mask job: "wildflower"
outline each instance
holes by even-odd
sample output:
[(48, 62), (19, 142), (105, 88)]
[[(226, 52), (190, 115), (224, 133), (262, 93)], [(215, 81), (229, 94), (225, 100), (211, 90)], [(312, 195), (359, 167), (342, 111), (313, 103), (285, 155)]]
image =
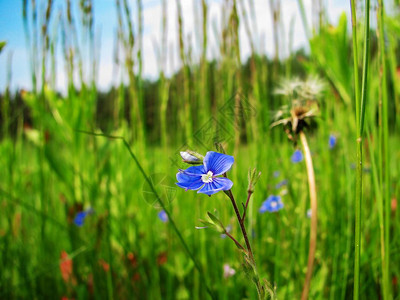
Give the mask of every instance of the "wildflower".
[(395, 212), (397, 208), (397, 200), (396, 198), (392, 198), (391, 201), (391, 208), (392, 212)]
[(292, 163), (297, 163), (302, 161), (303, 159), (303, 155), (301, 151), (299, 150), (295, 150), (295, 151), (292, 156), (291, 159)]
[(138, 264), (137, 258), (134, 253), (130, 252), (127, 254), (127, 258), (129, 262), (133, 268), (137, 267), (137, 262)]
[(307, 212), (307, 218), (311, 218), (312, 214), (312, 210), (310, 209), (308, 209)]
[(211, 151), (209, 151), (204, 158), (203, 165), (189, 167), (185, 170), (179, 170), (176, 176), (178, 182), (176, 184), (180, 187), (186, 190), (198, 190), (198, 193), (203, 193), (209, 195), (209, 196), (220, 191), (231, 189), (233, 182), (227, 178), (223, 177), (216, 177), (229, 171), (235, 159), (231, 156)]
[(335, 135), (331, 134), (329, 137), (329, 148), (332, 149), (334, 148), (336, 144), (337, 138)]
[(162, 222), (166, 223), (168, 220), (168, 216), (164, 210), (162, 210), (158, 213), (158, 217)]
[(319, 78), (315, 76), (311, 76), (313, 77), (308, 77), (303, 83), (300, 90), (298, 91), (299, 95), (306, 99), (314, 99), (320, 96), (325, 88), (326, 88), (326, 85), (324, 81)]
[(274, 93), (278, 95), (291, 96), (302, 86), (302, 81), (298, 78), (294, 78), (292, 79), (283, 79), (280, 84), (279, 87), (274, 90)]
[(105, 272), (108, 272), (110, 268), (110, 266), (105, 260), (101, 259), (98, 262), (101, 267), (102, 267)]
[(276, 184), (275, 188), (278, 189), (279, 189), (284, 186), (288, 184), (288, 181), (289, 180), (285, 179)]
[(59, 265), (62, 277), (64, 281), (64, 282), (68, 283), (72, 281), (73, 273), (73, 263), (66, 251), (62, 251), (60, 257), (60, 265)]
[(224, 278), (228, 278), (233, 276), (236, 273), (235, 269), (231, 268), (228, 263), (227, 265), (227, 263), (223, 265), (223, 271), (224, 269), (223, 276)]
[(274, 171), (273, 174), (274, 179), (275, 178), (279, 177), (280, 173), (280, 171)]
[[(232, 226), (231, 225), (227, 225), (229, 226), (225, 226), (227, 227), (225, 228), (227, 233), (230, 233), (232, 230)], [(221, 234), (221, 238), (224, 238), (222, 239), (226, 238), (227, 235), (225, 234)]]
[(157, 264), (160, 265), (165, 265), (163, 264), (167, 263), (168, 259), (167, 252), (162, 252), (158, 254), (157, 259)]
[(93, 213), (93, 209), (91, 208), (84, 211), (78, 212), (75, 217), (74, 220), (75, 225), (79, 227), (83, 226), (84, 224), (85, 218), (86, 218), (88, 214), (92, 214)]
[(271, 212), (276, 212), (283, 208), (284, 206), (283, 202), (281, 200), (281, 196), (277, 195), (270, 195), (262, 204), (259, 210), (260, 213)]

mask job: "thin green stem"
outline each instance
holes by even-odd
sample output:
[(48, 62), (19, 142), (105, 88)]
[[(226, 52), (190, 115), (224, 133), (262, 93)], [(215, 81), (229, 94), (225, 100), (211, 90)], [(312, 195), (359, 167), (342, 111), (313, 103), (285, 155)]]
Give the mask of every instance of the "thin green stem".
[(384, 34), (384, 5), (382, 0), (378, 0), (378, 34), (380, 50), (381, 68), (382, 66), (381, 77), (381, 82), (380, 86), (381, 90), (380, 97), (381, 95), (380, 108), (381, 123), (379, 127), (381, 140), (382, 144), (380, 148), (380, 157), (381, 169), (380, 167), (381, 186), (383, 190), (381, 200), (384, 201), (385, 212), (384, 227), (385, 231), (384, 236), (384, 245), (381, 246), (384, 248), (382, 259), (383, 287), (383, 295), (385, 300), (391, 299), (391, 293), (389, 281), (389, 253), (390, 215), (389, 175), (388, 160), (389, 162), (388, 139), (388, 100), (387, 89), (386, 56)]
[(358, 65), (357, 32), (357, 28), (356, 7), (355, 0), (351, 0), (351, 10), (352, 30), (353, 52), (353, 61), (354, 83), (354, 94), (355, 98), (356, 116), (357, 131), (358, 131), (359, 113), (359, 108), (360, 104), (359, 99), (360, 99), (359, 92), (359, 84)]
[(365, 114), (367, 91), (368, 81), (367, 83), (369, 62), (369, 51), (370, 33), (369, 18), (370, 0), (365, 0), (365, 20), (364, 43), (363, 63), (362, 84), (360, 107), (356, 107), (356, 116), (359, 110), (359, 119), (357, 119), (357, 137), (356, 141), (357, 147), (356, 151), (357, 155), (356, 189), (355, 218), (355, 252), (354, 275), (354, 298), (355, 300), (359, 299), (360, 279), (360, 255), (361, 233), (361, 215), (362, 193), (362, 186), (363, 182), (362, 177), (362, 149), (363, 133)]
[(369, 61), (370, 27), (369, 20), (370, 0), (365, 0), (365, 16), (364, 45), (363, 62), (362, 85), (361, 95), (359, 128), (359, 137), (362, 137), (363, 133), (364, 126), (365, 112), (367, 97), (368, 77)]
[[(372, 172), (372, 177), (375, 191), (377, 207), (378, 207), (379, 226), (380, 238), (381, 261), (381, 265), (383, 277), (383, 281), (385, 281), (385, 255), (384, 220), (383, 198), (380, 185), (382, 172), (381, 173), (382, 169), (377, 170), (377, 165), (375, 160), (374, 151), (370, 151), (370, 157)], [(367, 127), (367, 131), (366, 135), (370, 149), (373, 145), (371, 139), (371, 128), (370, 130), (371, 124)], [(383, 294), (386, 298), (386, 289), (385, 282), (383, 282)], [(378, 162), (381, 166), (381, 156)]]
[[(360, 253), (359, 249), (360, 239), (360, 221), (361, 201), (362, 167), (357, 164), (356, 179), (356, 192), (355, 215), (355, 250), (354, 273), (354, 299), (358, 299), (359, 279), (359, 259)], [(354, 84), (355, 109), (356, 113), (356, 130), (358, 135), (359, 129), (359, 109), (360, 105), (359, 94), (358, 61), (357, 38), (357, 26), (356, 9), (356, 5), (355, 0), (350, 0), (352, 21), (352, 29), (353, 51), (353, 62)], [(361, 158), (361, 141), (359, 142), (357, 138), (357, 163)]]

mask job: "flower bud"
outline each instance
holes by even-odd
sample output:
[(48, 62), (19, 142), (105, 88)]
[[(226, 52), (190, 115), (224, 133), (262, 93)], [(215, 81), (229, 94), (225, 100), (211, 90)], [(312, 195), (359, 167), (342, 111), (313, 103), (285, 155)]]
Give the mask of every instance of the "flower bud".
[(180, 154), (184, 162), (190, 164), (202, 164), (203, 162), (204, 156), (194, 151), (188, 150), (180, 152)]
[(249, 193), (253, 193), (255, 188), (255, 186), (259, 179), (261, 175), (261, 172), (257, 172), (257, 169), (255, 168), (253, 169), (249, 169), (248, 178), (249, 183), (248, 187), (248, 191)]

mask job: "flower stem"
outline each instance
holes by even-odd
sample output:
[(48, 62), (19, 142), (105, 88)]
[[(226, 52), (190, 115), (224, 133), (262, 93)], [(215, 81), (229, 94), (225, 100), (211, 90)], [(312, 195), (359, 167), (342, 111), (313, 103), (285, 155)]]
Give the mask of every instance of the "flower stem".
[(303, 131), (300, 131), (300, 138), (303, 148), (304, 152), (308, 178), (311, 209), (311, 217), (310, 238), (308, 260), (306, 277), (303, 288), (301, 299), (304, 300), (308, 298), (309, 289), (312, 275), (313, 267), (315, 257), (317, 238), (317, 199), (315, 179), (313, 167), (311, 153), (307, 141), (306, 137)]
[(246, 250), (233, 236), (227, 232), (225, 232), (225, 235), (229, 237), (236, 245), (237, 247), (245, 251)]
[(249, 240), (247, 234), (247, 232), (241, 218), (240, 213), (233, 195), (231, 190), (228, 190), (227, 193), (232, 203), (235, 213), (241, 229), (246, 245), (247, 251), (253, 263), (254, 263), (254, 258)]
[(245, 218), (248, 205), (251, 197), (253, 193), (254, 192), (248, 191), (248, 196), (246, 202), (245, 206), (244, 204), (244, 209), (243, 214), (240, 221), (243, 223), (244, 223)]

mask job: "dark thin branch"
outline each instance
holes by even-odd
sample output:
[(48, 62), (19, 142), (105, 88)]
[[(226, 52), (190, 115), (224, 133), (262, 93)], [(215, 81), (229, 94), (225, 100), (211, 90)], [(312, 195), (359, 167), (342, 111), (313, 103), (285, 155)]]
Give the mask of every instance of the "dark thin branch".
[(225, 232), (225, 236), (226, 235), (235, 243), (237, 247), (245, 251), (247, 250), (233, 237), (233, 236), (227, 232)]
[(241, 222), (244, 223), (247, 209), (250, 199), (253, 193), (254, 192), (248, 191), (248, 196), (246, 202), (246, 204), (242, 206), (244, 206), (243, 216), (241, 218)]

